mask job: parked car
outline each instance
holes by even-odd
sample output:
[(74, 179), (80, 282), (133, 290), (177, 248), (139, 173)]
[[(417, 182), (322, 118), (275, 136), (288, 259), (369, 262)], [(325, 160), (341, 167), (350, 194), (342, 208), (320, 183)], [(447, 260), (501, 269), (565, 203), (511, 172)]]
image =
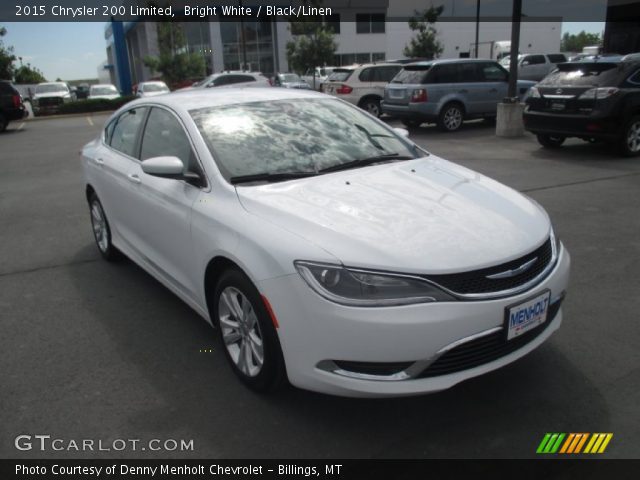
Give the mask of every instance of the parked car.
[(600, 62), (582, 62), (561, 64), (558, 70), (552, 73), (531, 90), (526, 100), (524, 116), (525, 128), (536, 135), (540, 144), (547, 148), (557, 148), (569, 137), (577, 137), (588, 141), (601, 140), (615, 144), (624, 155), (640, 155), (640, 61), (620, 62)]
[(8, 81), (0, 80), (0, 132), (4, 132), (10, 122), (24, 118), (27, 114), (26, 110), (22, 101), (22, 97), (16, 88)]
[(279, 87), (301, 89), (311, 89), (310, 85), (306, 81), (302, 80), (300, 76), (296, 74), (292, 73), (280, 73), (275, 75), (273, 82), (273, 86)]
[(94, 85), (91, 85), (89, 92), (88, 98), (89, 100), (102, 99), (110, 100), (115, 99), (120, 97), (120, 93), (114, 85), (110, 84), (98, 84)]
[(329, 66), (325, 66), (323, 67), (317, 67), (314, 69), (309, 69), (301, 78), (309, 84), (312, 88), (316, 90), (321, 91), (323, 83), (324, 83), (337, 67)]
[(170, 93), (170, 89), (164, 82), (160, 81), (149, 81), (145, 82), (142, 82), (137, 85), (136, 94), (140, 98), (160, 95)]
[(78, 100), (81, 99), (85, 99), (88, 97), (89, 93), (90, 85), (86, 83), (85, 83), (78, 85), (76, 88), (76, 97)]
[(385, 86), (389, 83), (402, 68), (402, 64), (396, 64), (378, 63), (336, 68), (323, 85), (323, 92), (340, 98), (358, 106), (378, 118), (382, 112), (380, 103), (384, 95)]
[[(566, 56), (560, 52), (556, 54), (520, 54), (518, 57), (518, 78), (524, 80), (540, 81), (549, 73), (557, 67), (557, 64), (567, 62)], [(510, 68), (510, 57), (504, 57), (501, 61), (501, 65), (508, 71)]]
[(201, 81), (192, 86), (181, 90), (210, 88), (215, 87), (235, 87), (239, 86), (248, 87), (270, 87), (271, 85), (267, 77), (258, 72), (230, 71), (210, 75)]
[[(451, 132), (459, 129), (465, 119), (482, 118), (495, 118), (497, 111), (497, 104), (508, 95), (508, 83), (509, 73), (495, 61), (472, 59), (454, 59), (421, 62), (405, 66), (385, 89), (382, 107), (383, 112), (401, 119), (406, 126), (416, 127), (425, 122), (435, 122), (441, 130)], [(522, 98), (535, 82), (517, 80), (518, 96)]]
[(482, 175), (428, 153), (408, 139), (406, 130), (393, 128), (344, 101), (312, 91), (276, 88), (184, 92), (132, 101), (112, 115), (101, 135), (82, 149), (82, 162), (93, 233), (100, 253), (107, 260), (115, 259), (119, 252), (131, 258), (217, 328), (220, 347), (238, 378), (252, 389), (269, 392), (287, 379), (296, 387), (344, 396), (393, 396), (438, 391), (513, 362), (542, 344), (562, 323), (561, 303), (567, 288), (570, 258), (554, 232), (548, 215), (536, 201)]
[(43, 113), (54, 113), (58, 111), (61, 105), (72, 101), (73, 99), (69, 86), (63, 82), (44, 82), (38, 84), (35, 88), (35, 92), (32, 101), (32, 106), (34, 115), (39, 115)]

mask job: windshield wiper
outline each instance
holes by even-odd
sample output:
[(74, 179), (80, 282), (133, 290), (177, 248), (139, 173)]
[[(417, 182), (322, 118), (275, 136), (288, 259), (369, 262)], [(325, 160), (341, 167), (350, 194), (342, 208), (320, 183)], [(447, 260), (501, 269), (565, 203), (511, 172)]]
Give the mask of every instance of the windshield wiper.
[(307, 177), (316, 176), (317, 172), (302, 171), (300, 172), (292, 172), (270, 173), (263, 173), (244, 175), (231, 177), (229, 180), (231, 184), (237, 184), (263, 181), (270, 182), (275, 182)]
[(415, 157), (407, 156), (402, 156), (397, 153), (391, 153), (360, 159), (358, 159), (341, 164), (339, 164), (324, 168), (319, 170), (319, 173), (326, 173), (362, 167), (386, 161), (412, 160)]

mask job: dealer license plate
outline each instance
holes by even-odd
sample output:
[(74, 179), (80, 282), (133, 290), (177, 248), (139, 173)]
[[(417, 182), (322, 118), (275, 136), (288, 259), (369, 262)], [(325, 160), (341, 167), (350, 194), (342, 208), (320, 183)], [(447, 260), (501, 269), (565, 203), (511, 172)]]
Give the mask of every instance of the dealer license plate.
[(404, 98), (404, 90), (398, 89), (389, 89), (389, 97), (392, 98), (399, 99)]
[(520, 336), (546, 322), (550, 299), (550, 290), (543, 293), (524, 302), (517, 305), (506, 308), (506, 318), (507, 340), (511, 340)]

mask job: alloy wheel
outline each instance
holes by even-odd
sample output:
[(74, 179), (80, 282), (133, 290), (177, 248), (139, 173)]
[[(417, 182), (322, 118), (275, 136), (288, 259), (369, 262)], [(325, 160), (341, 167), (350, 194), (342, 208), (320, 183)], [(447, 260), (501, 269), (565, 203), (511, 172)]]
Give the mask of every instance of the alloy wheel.
[(628, 130), (627, 135), (627, 143), (629, 151), (633, 153), (637, 153), (640, 152), (640, 120), (631, 124)]
[(445, 113), (443, 118), (443, 122), (447, 130), (457, 130), (462, 123), (462, 113), (458, 107), (450, 107)]
[(91, 207), (91, 219), (95, 240), (101, 252), (106, 253), (109, 246), (109, 233), (105, 217), (100, 205), (97, 201), (93, 201)]
[(218, 307), (219, 322), (224, 343), (231, 359), (239, 370), (248, 377), (255, 377), (261, 372), (264, 362), (263, 335), (253, 306), (246, 296), (236, 288), (230, 286), (221, 291)]

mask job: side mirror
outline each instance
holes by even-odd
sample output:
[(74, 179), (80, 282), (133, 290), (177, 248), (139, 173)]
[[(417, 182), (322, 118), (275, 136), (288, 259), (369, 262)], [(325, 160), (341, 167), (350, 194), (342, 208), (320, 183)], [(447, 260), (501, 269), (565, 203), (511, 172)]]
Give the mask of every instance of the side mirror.
[(398, 134), (404, 138), (409, 138), (409, 132), (407, 129), (403, 128), (396, 127), (392, 129)]
[(183, 177), (184, 168), (184, 164), (179, 158), (172, 156), (162, 156), (150, 158), (141, 162), (142, 171), (149, 175), (166, 178), (173, 178), (178, 179)]

